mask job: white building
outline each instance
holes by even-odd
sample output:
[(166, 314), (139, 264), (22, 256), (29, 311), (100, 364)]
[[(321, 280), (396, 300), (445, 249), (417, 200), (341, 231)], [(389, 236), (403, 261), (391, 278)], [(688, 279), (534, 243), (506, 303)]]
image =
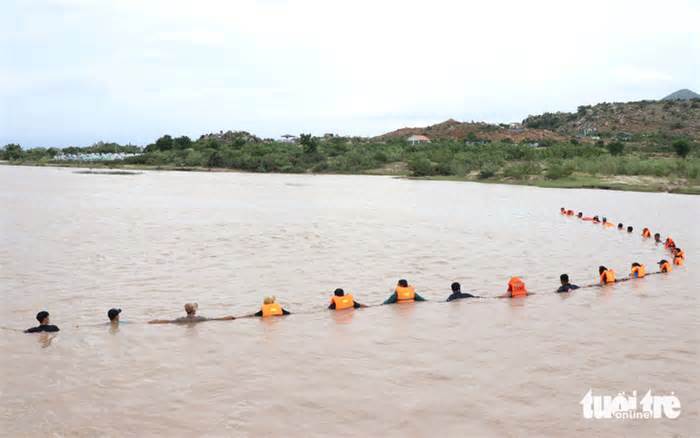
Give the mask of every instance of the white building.
[(407, 141), (413, 145), (417, 144), (418, 143), (430, 143), (430, 138), (424, 135), (412, 135), (407, 138)]

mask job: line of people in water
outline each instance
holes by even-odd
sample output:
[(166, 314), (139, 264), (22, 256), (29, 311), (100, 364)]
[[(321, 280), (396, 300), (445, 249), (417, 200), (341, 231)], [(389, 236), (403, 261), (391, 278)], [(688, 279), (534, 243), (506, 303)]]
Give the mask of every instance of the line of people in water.
[[(173, 319), (157, 319), (149, 321), (148, 324), (185, 323), (194, 323), (208, 321), (220, 321), (254, 317), (264, 318), (288, 315), (292, 313), (279, 305), (273, 295), (264, 298), (261, 308), (257, 312), (242, 316), (205, 317), (197, 314), (198, 303), (188, 303), (184, 305), (185, 316)], [(629, 277), (619, 279), (613, 269), (600, 265), (598, 270), (599, 278), (598, 283), (585, 286), (578, 286), (571, 283), (568, 274), (560, 274), (560, 286), (555, 292), (560, 293), (568, 293), (574, 290), (588, 287), (609, 285), (617, 282), (643, 278), (648, 274), (644, 265), (634, 261), (631, 266)], [(390, 296), (381, 305), (401, 304), (426, 301), (406, 279), (400, 279)], [(331, 297), (328, 309), (338, 311), (370, 307), (355, 301), (353, 294), (347, 294), (342, 288), (336, 288)], [(524, 281), (515, 275), (508, 280), (506, 293), (495, 298), (518, 298), (536, 294), (528, 291)], [(40, 325), (25, 330), (25, 333), (58, 332), (60, 328), (50, 323), (49, 311), (41, 311), (35, 316)], [(684, 251), (676, 245), (672, 238), (667, 237), (664, 243), (664, 248), (670, 251), (673, 256), (673, 265), (682, 266), (686, 257)], [(446, 302), (468, 298), (483, 298), (476, 295), (462, 292), (460, 283), (454, 281), (451, 285), (451, 294), (447, 297)], [(608, 227), (614, 227), (604, 216), (601, 221), (598, 216), (588, 217), (579, 212), (576, 216), (580, 219)], [(121, 309), (113, 308), (107, 312), (109, 324), (115, 326), (120, 324)], [(672, 271), (672, 265), (665, 258), (658, 262), (660, 270), (655, 273), (668, 273)], [(641, 236), (645, 239), (652, 237), (649, 228), (644, 228)], [(573, 210), (566, 210), (563, 206), (560, 210), (562, 215), (574, 216)], [(661, 243), (660, 233), (655, 233), (654, 242)], [(627, 226), (627, 233), (633, 232), (633, 227)], [(623, 230), (624, 226), (621, 222), (616, 229)]]

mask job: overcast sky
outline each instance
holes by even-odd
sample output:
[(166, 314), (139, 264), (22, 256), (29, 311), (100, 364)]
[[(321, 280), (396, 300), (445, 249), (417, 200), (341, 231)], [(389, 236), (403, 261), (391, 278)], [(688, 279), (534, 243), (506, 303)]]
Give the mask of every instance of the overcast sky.
[(375, 135), (404, 126), (421, 126), (449, 119), (507, 122), (545, 111), (573, 111), (580, 104), (660, 98), (680, 88), (700, 89), (700, 0), (521, 1), (517, 0), (445, 1), (199, 0), (0, 0), (0, 145), (14, 141), (26, 147), (87, 145), (99, 140), (146, 144), (165, 133), (198, 137), (201, 133), (243, 129), (267, 138), (299, 132)]

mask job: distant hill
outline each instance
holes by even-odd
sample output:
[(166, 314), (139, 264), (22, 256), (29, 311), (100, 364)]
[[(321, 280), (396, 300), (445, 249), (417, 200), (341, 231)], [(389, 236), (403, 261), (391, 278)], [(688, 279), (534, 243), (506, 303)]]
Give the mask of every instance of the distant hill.
[(512, 124), (492, 124), (481, 122), (460, 122), (453, 119), (449, 119), (441, 123), (424, 127), (412, 127), (402, 128), (379, 136), (380, 139), (397, 138), (406, 138), (412, 135), (424, 135), (434, 140), (461, 140), (484, 141), (512, 141), (516, 143), (531, 142), (539, 142), (544, 140), (561, 141), (567, 139), (563, 135), (546, 129), (529, 129), (518, 123)]
[(567, 136), (577, 136), (585, 138), (622, 138), (628, 140), (642, 141), (656, 137), (668, 138), (683, 137), (700, 140), (700, 101), (662, 100), (664, 101), (644, 101), (620, 103), (605, 103), (589, 106), (580, 106), (576, 113), (557, 112), (527, 117), (522, 123), (525, 127), (538, 129), (548, 129)]
[(681, 89), (663, 98), (662, 100), (667, 101), (672, 101), (681, 100), (683, 101), (695, 99), (700, 99), (700, 95), (688, 89)]

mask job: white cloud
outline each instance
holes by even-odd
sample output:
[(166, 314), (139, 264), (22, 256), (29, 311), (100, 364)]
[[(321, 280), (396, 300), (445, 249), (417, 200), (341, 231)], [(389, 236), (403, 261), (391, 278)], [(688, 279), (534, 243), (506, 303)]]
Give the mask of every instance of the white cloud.
[[(146, 142), (165, 132), (197, 135), (207, 130), (246, 129), (265, 136), (305, 130), (320, 133), (331, 130), (368, 136), (401, 126), (450, 118), (469, 120), (514, 120), (545, 110), (572, 110), (578, 105), (600, 101), (658, 98), (678, 88), (700, 88), (700, 31), (696, 25), (700, 16), (700, 2), (672, 0), (663, 3), (632, 0), (571, 2), (499, 0), (489, 2), (429, 1), (371, 1), (269, 0), (265, 1), (187, 0), (9, 0), (8, 12), (0, 20), (0, 79), (5, 79), (0, 104), (16, 107), (11, 117), (0, 120), (0, 141), (18, 141), (31, 144), (53, 137), (55, 143), (88, 143), (111, 134), (114, 140)], [(83, 123), (65, 126), (65, 107), (75, 112)], [(92, 102), (100, 111), (79, 111), (72, 102)], [(107, 129), (116, 122), (121, 129)], [(40, 133), (28, 126), (42, 126)]]

